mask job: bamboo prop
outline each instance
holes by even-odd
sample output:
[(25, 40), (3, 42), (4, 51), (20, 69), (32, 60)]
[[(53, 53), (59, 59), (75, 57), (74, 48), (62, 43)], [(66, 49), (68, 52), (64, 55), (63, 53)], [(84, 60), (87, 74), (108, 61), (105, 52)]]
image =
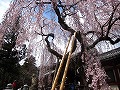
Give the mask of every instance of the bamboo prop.
[(60, 89), (58, 90), (63, 90), (66, 77), (69, 65), (71, 56), (72, 54), (73, 47), (74, 45), (74, 41), (76, 36), (76, 32), (75, 32), (72, 39), (72, 44), (71, 49), (69, 53), (68, 57), (65, 68), (62, 80), (60, 87)]
[(64, 53), (61, 61), (59, 67), (55, 78), (52, 86), (51, 90), (55, 90), (56, 85), (58, 81), (59, 76), (62, 69), (63, 64), (65, 59), (65, 56), (67, 52), (68, 48), (71, 38), (71, 35), (70, 37), (67, 44), (66, 49)]

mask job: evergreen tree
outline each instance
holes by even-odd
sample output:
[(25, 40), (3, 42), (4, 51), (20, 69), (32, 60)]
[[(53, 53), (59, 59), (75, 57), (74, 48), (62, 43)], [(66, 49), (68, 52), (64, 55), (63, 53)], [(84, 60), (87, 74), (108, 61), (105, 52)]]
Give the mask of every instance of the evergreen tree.
[(17, 50), (15, 47), (18, 35), (18, 31), (16, 29), (20, 28), (19, 27), (19, 17), (18, 20), (13, 24), (16, 26), (7, 27), (3, 36), (2, 47), (0, 49), (0, 81), (1, 79), (0, 84), (1, 87), (0, 90), (4, 90), (2, 89), (5, 88), (6, 84), (12, 82), (16, 79), (17, 79), (19, 75), (19, 71), (20, 67), (19, 61), (24, 58), (25, 54), (26, 47), (25, 45), (21, 46), (24, 47), (20, 50)]
[(21, 67), (20, 73), (21, 72), (20, 76), (20, 80), (18, 81), (23, 81), (20, 83), (24, 84), (28, 84), (30, 87), (31, 83), (31, 79), (33, 74), (36, 74), (34, 75), (38, 76), (38, 69), (35, 64), (36, 59), (35, 61), (35, 59), (36, 58), (31, 55), (30, 57), (26, 58), (24, 63)]

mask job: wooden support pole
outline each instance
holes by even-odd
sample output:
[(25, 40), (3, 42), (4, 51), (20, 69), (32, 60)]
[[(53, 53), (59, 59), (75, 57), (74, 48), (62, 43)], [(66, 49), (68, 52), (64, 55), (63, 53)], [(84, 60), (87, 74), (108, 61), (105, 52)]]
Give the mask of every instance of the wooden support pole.
[(60, 65), (58, 69), (57, 73), (52, 86), (51, 90), (55, 90), (56, 85), (58, 81), (59, 76), (62, 69), (62, 68), (65, 58), (68, 48), (71, 38), (71, 35), (67, 44), (66, 49), (63, 55), (62, 59), (60, 63)]
[(66, 77), (69, 65), (71, 56), (72, 54), (73, 47), (74, 45), (74, 41), (76, 36), (76, 32), (75, 32), (73, 37), (72, 40), (71, 50), (70, 50), (66, 64), (63, 76), (62, 81), (60, 86), (60, 90), (63, 90)]

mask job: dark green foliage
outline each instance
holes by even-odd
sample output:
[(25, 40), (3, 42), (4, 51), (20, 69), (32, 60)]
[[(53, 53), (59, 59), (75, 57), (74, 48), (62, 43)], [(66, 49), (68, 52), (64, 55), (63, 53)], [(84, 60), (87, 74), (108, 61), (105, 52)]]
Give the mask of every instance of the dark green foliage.
[(12, 28), (12, 30), (8, 30), (10, 29), (6, 30), (6, 32), (4, 34), (2, 43), (2, 47), (0, 49), (0, 81), (1, 79), (0, 84), (1, 87), (0, 90), (4, 90), (1, 88), (5, 88), (6, 84), (11, 83), (16, 79), (19, 77), (20, 72), (19, 71), (21, 70), (19, 70), (21, 66), (20, 67), (19, 61), (25, 57), (26, 45), (23, 45), (21, 50), (17, 50), (15, 47), (18, 34), (18, 32)]
[(36, 74), (34, 75), (38, 76), (38, 69), (35, 65), (36, 60), (35, 59), (33, 56), (31, 56), (25, 59), (25, 63), (21, 66), (21, 72), (20, 70), (21, 74), (20, 76), (22, 77), (20, 77), (23, 82), (21, 83), (25, 84), (28, 84), (30, 87), (31, 83), (31, 79), (33, 74)]
[(35, 65), (35, 61), (36, 61), (34, 57), (33, 56), (29, 56), (31, 57), (25, 59), (25, 63), (21, 66), (18, 62), (25, 58), (26, 50), (26, 45), (22, 45), (18, 51), (15, 47), (15, 46), (17, 38), (16, 34), (14, 32), (10, 32), (7, 34), (6, 32), (3, 38), (2, 48), (1, 46), (0, 51), (0, 81), (1, 79), (0, 84), (0, 86), (2, 86), (0, 89), (0, 90), (4, 90), (1, 88), (5, 88), (5, 87), (8, 83), (12, 83), (15, 80), (17, 80), (17, 84), (19, 84), (16, 86), (20, 87), (27, 83), (30, 87), (31, 82), (31, 78), (32, 74), (37, 74), (38, 72), (37, 67)]

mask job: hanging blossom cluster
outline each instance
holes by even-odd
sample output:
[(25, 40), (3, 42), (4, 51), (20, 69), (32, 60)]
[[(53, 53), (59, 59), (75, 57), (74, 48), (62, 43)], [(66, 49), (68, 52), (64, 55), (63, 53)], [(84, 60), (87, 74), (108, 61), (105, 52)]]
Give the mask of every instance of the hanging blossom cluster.
[[(7, 27), (15, 27), (15, 30), (17, 30), (20, 32), (19, 37), (21, 37), (17, 39), (20, 43), (25, 41), (26, 40), (30, 43), (29, 48), (29, 49), (33, 51), (35, 47), (36, 49), (40, 51), (41, 57), (44, 61), (41, 60), (42, 65), (44, 65), (43, 63), (45, 62), (45, 66), (46, 65), (46, 61), (50, 61), (51, 64), (52, 60), (52, 56), (50, 57), (46, 57), (50, 55), (46, 48), (45, 47), (46, 44), (44, 40), (45, 39), (44, 34), (46, 35), (53, 32), (57, 39), (56, 40), (57, 44), (60, 40), (64, 41), (64, 39), (69, 33), (67, 32), (73, 32), (77, 31), (81, 32), (76, 36), (81, 36), (80, 38), (78, 37), (80, 44), (82, 44), (78, 46), (86, 46), (84, 52), (80, 51), (85, 54), (85, 60), (84, 58), (85, 64), (85, 71), (87, 80), (89, 84), (89, 87), (93, 88), (95, 90), (110, 90), (110, 88), (106, 82), (107, 81), (105, 81), (107, 77), (105, 72), (101, 65), (99, 58), (95, 57), (97, 56), (97, 51), (94, 49), (95, 45), (104, 40), (109, 41), (113, 44), (118, 43), (119, 41), (120, 16), (119, 11), (120, 13), (120, 4), (119, 0), (107, 0), (109, 1), (101, 0), (86, 0), (88, 1), (82, 0), (32, 0), (13, 0), (13, 3), (11, 3), (10, 7), (6, 14), (4, 18), (4, 22), (2, 22), (2, 26), (1, 30), (6, 30)], [(19, 31), (15, 25), (17, 18), (21, 18), (19, 20), (20, 25)], [(69, 17), (67, 16), (71, 17), (69, 18), (70, 28), (65, 22), (64, 17)], [(44, 66), (41, 70), (42, 75), (45, 75), (42, 73), (47, 71), (47, 69), (43, 71)], [(38, 37), (40, 39), (39, 44), (32, 41), (37, 41)], [(36, 36), (36, 33), (40, 35), (41, 37)], [(35, 2), (37, 1), (41, 2), (38, 4)], [(57, 18), (58, 16), (58, 20), (54, 20), (54, 18)], [(75, 27), (74, 30), (70, 27)], [(86, 47), (89, 47), (89, 50), (86, 49)], [(64, 15), (62, 17), (62, 10)], [(89, 38), (90, 39), (85, 39), (86, 37)], [(52, 4), (53, 2), (53, 6), (51, 6)], [(41, 49), (38, 48), (41, 47)], [(59, 3), (58, 5), (56, 4)], [(52, 13), (47, 13), (50, 12)]]
[(107, 76), (105, 71), (104, 68), (101, 67), (101, 63), (99, 57), (98, 59), (97, 55), (98, 57), (96, 49), (92, 49), (87, 51), (85, 51), (85, 56), (84, 61), (85, 59), (85, 66), (86, 64), (85, 69), (86, 75), (86, 79), (89, 84), (89, 87), (94, 89), (95, 90), (111, 90), (110, 87), (106, 82)]

